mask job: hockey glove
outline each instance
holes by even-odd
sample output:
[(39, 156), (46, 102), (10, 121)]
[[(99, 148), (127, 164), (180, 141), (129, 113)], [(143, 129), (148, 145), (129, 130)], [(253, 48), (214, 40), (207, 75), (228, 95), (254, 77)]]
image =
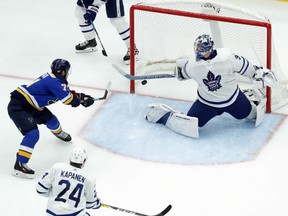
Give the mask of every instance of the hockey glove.
[(99, 209), (101, 206), (101, 201), (98, 197), (97, 199), (94, 206), (91, 208), (95, 209)]
[(70, 93), (73, 94), (73, 99), (70, 104), (72, 107), (78, 107), (80, 104), (80, 99), (79, 99), (77, 94), (74, 90), (70, 90)]
[(273, 71), (272, 71), (268, 69), (263, 69), (262, 67), (254, 66), (255, 70), (256, 70), (254, 75), (253, 77), (256, 82), (258, 81), (262, 82), (263, 86), (268, 86), (272, 87), (277, 81), (277, 79)]
[(183, 73), (183, 69), (188, 62), (188, 59), (180, 59), (176, 61), (176, 66), (174, 70), (174, 74), (176, 78), (180, 81), (182, 81), (190, 78), (186, 75), (186, 77)]
[(181, 81), (185, 80), (185, 79), (182, 74), (182, 69), (183, 68), (176, 66), (174, 70), (175, 78), (176, 76), (177, 80)]
[(87, 95), (83, 93), (78, 93), (78, 97), (80, 100), (80, 104), (84, 106), (84, 107), (88, 107), (92, 105), (94, 102), (93, 96), (92, 98), (90, 95)]
[(88, 6), (88, 7), (85, 14), (83, 16), (86, 21), (84, 22), (88, 23), (93, 22), (95, 19), (97, 13), (98, 13), (99, 8), (98, 6), (90, 5), (92, 6)]

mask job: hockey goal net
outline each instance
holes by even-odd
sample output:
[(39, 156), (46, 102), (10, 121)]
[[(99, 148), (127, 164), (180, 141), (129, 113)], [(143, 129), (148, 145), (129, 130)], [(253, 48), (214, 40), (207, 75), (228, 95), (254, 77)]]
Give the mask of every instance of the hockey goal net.
[[(172, 73), (177, 59), (184, 58), (189, 58), (191, 52), (193, 52), (193, 44), (198, 35), (206, 34), (210, 34), (214, 40), (215, 48), (225, 47), (229, 47), (231, 51), (247, 58), (254, 64), (272, 69), (275, 73), (280, 84), (272, 89), (267, 88), (267, 112), (276, 109), (286, 103), (287, 103), (288, 93), (286, 85), (286, 78), (282, 72), (279, 63), (274, 47), (272, 37), (272, 27), (269, 19), (257, 13), (244, 9), (223, 3), (208, 1), (174, 0), (153, 0), (130, 6), (130, 15), (131, 48), (135, 43), (140, 52), (140, 60), (135, 63), (133, 51), (131, 55), (130, 71), (131, 75), (141, 75), (149, 73)], [(130, 92), (135, 93), (135, 81), (130, 81)], [(241, 83), (246, 80), (241, 78)]]

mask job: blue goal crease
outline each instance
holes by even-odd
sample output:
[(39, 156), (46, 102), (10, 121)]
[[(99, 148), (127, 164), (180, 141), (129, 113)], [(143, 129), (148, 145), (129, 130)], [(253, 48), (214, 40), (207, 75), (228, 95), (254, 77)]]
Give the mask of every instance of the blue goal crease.
[(118, 93), (112, 95), (109, 99), (91, 120), (88, 122), (86, 127), (82, 129), (81, 136), (91, 143), (115, 153), (129, 157), (150, 161), (177, 164), (220, 164), (233, 163), (253, 160), (258, 154), (268, 141), (274, 132), (286, 116), (279, 114), (267, 114), (262, 124), (255, 128), (253, 122), (247, 122), (244, 120), (236, 120), (227, 114), (224, 114), (213, 119), (202, 128), (200, 130), (200, 137), (196, 139), (191, 138), (180, 135), (170, 130), (163, 125), (150, 123), (144, 119), (148, 103), (162, 103), (166, 104), (174, 109), (185, 112), (190, 108), (191, 102), (173, 100), (146, 96)]

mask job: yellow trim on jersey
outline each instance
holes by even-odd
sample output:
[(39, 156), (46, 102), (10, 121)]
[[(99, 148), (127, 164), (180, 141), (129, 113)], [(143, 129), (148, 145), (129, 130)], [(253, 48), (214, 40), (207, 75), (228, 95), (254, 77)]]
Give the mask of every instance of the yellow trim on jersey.
[(21, 90), (18, 86), (16, 90), (25, 97), (26, 101), (32, 106), (36, 109), (40, 111), (44, 110), (42, 109), (44, 108), (40, 108), (35, 105), (29, 95), (22, 90)]
[(49, 73), (48, 73), (51, 77), (56, 78), (56, 76), (51, 72)]
[(31, 156), (31, 153), (21, 150), (19, 150), (18, 153), (18, 155), (28, 158), (32, 157)]
[[(74, 97), (75, 96), (71, 93), (69, 93), (69, 95), (63, 99), (61, 100), (63, 104), (68, 105), (70, 104)], [(65, 98), (70, 97), (67, 99)]]

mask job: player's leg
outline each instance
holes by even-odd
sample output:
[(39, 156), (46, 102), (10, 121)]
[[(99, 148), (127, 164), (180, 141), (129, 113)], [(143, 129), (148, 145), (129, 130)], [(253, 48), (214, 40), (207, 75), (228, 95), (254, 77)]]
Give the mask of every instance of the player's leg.
[(97, 50), (96, 45), (97, 47), (96, 36), (93, 27), (91, 24), (92, 23), (86, 23), (86, 20), (84, 19), (84, 15), (86, 12), (85, 8), (81, 7), (78, 5), (76, 5), (75, 11), (75, 15), (78, 21), (79, 26), (83, 35), (86, 40), (83, 42), (75, 46), (75, 51), (79, 53), (84, 52), (90, 52), (95, 51)]
[[(130, 28), (128, 23), (125, 18), (125, 14), (124, 5), (122, 0), (118, 1), (108, 1), (105, 6), (106, 6), (106, 13), (111, 23), (115, 28), (119, 34), (121, 38), (125, 44), (127, 48), (127, 52), (123, 59), (126, 64), (130, 64)], [(139, 52), (135, 45), (134, 48), (134, 52), (136, 60), (138, 60), (139, 56)]]
[(153, 104), (148, 104), (148, 111), (146, 117), (145, 115), (146, 120), (150, 122), (163, 124), (171, 130), (182, 135), (188, 136), (191, 137), (197, 137), (199, 136), (198, 127), (198, 119), (196, 118), (187, 116), (178, 112), (177, 112), (168, 106), (164, 104), (158, 103), (151, 103)]
[(46, 126), (55, 136), (63, 141), (68, 142), (72, 140), (71, 136), (67, 133), (63, 131), (60, 123), (56, 116), (52, 114), (50, 110), (49, 109), (45, 107), (43, 111), (39, 112), (37, 118), (38, 116), (38, 124), (45, 124)]
[(266, 112), (266, 105), (267, 99), (266, 95), (265, 90), (264, 88), (254, 87), (252, 89), (246, 90), (243, 91), (247, 99), (251, 105), (251, 110), (248, 116), (247, 115), (247, 120), (251, 120), (255, 121), (255, 127), (262, 123)]
[(34, 171), (27, 166), (27, 165), (32, 155), (35, 146), (39, 139), (39, 131), (37, 125), (33, 116), (33, 111), (29, 112), (24, 110), (19, 102), (13, 99), (12, 99), (8, 105), (8, 113), (10, 117), (16, 126), (22, 134), (24, 136), (20, 144), (18, 151), (16, 155), (16, 161), (14, 165), (14, 170), (13, 175), (16, 176), (26, 178), (34, 178)]
[(239, 93), (235, 102), (226, 109), (225, 112), (229, 113), (231, 115), (235, 118), (239, 120), (247, 118), (249, 115), (250, 113), (251, 117), (252, 118), (256, 118), (256, 112), (255, 115), (253, 113), (254, 109), (252, 109), (252, 106), (250, 102), (241, 90)]
[(221, 115), (223, 112), (223, 110), (221, 109), (211, 107), (202, 103), (198, 100), (196, 100), (192, 105), (188, 112), (187, 111), (187, 116), (194, 117), (198, 119), (198, 125), (199, 127), (203, 127), (207, 122), (213, 118), (218, 115)]

